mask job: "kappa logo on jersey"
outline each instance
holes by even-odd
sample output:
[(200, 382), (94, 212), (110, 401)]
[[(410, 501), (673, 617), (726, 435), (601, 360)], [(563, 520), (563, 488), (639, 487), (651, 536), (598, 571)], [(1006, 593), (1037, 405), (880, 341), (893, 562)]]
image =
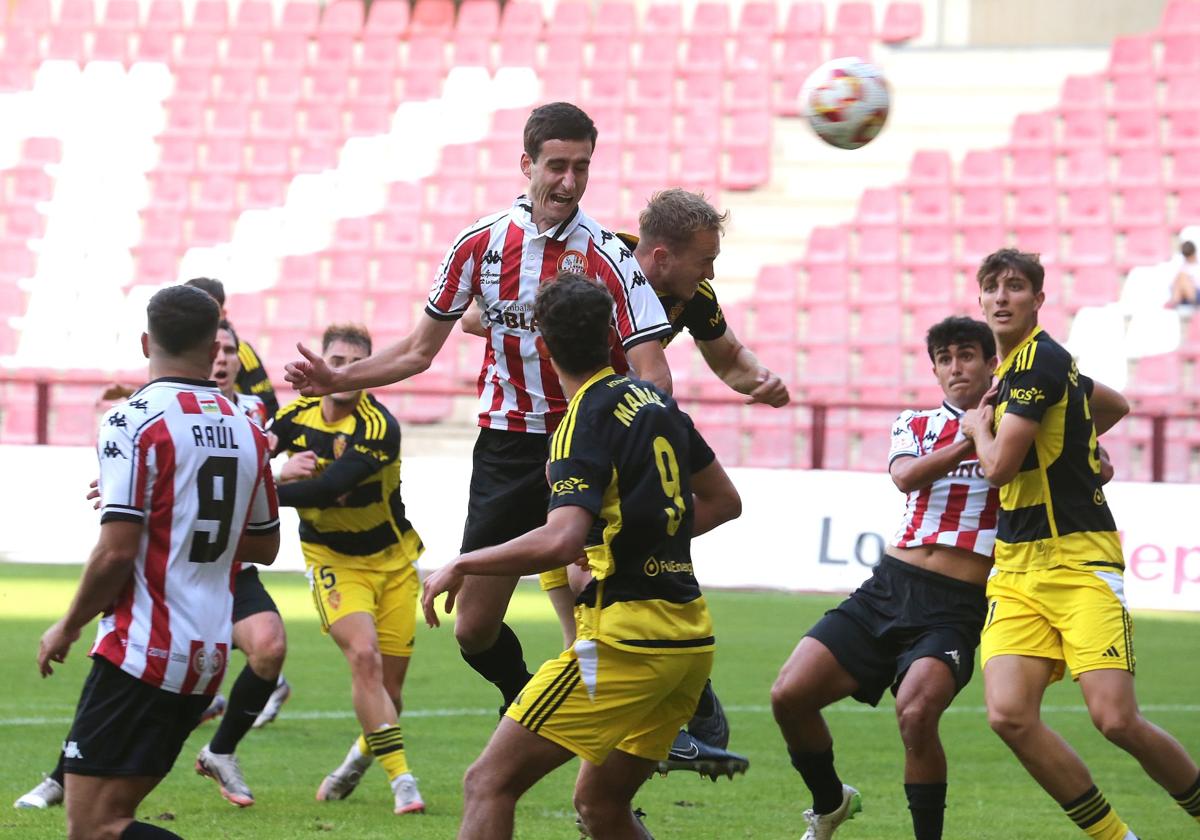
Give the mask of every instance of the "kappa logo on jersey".
[(63, 757), (67, 759), (78, 760), (84, 760), (84, 757), (76, 741), (69, 741), (64, 743), (63, 750)]
[(927, 431), (923, 437), (923, 442), (928, 443), (933, 443), (937, 441), (938, 437), (938, 433), (935, 430), (931, 429)]
[(633, 252), (627, 248), (620, 246), (618, 255), (619, 257), (619, 261), (623, 262), (633, 257)]
[(499, 252), (495, 250), (488, 250), (485, 254), (481, 261), (485, 265), (495, 265), (500, 263), (502, 258)]
[(128, 401), (128, 406), (133, 409), (141, 410), (144, 414), (148, 409), (148, 402), (143, 399), (139, 399), (135, 400)]
[(584, 254), (575, 250), (567, 250), (559, 257), (557, 265), (558, 270), (568, 272), (582, 274), (586, 274), (587, 270), (587, 262)]
[(632, 286), (635, 287), (646, 285), (648, 281), (644, 275), (639, 270), (635, 270), (632, 275)]
[(126, 457), (118, 445), (114, 442), (110, 441), (105, 444), (103, 451), (104, 458), (124, 458)]
[(1027, 405), (1030, 405), (1045, 399), (1045, 394), (1040, 388), (1033, 386), (1028, 388), (1013, 388), (1010, 393), (1010, 400)]
[(108, 419), (108, 424), (115, 427), (124, 428), (128, 426), (124, 415), (120, 413), (113, 413)]
[(590, 488), (590, 485), (586, 483), (583, 479), (576, 477), (572, 477), (554, 482), (551, 489), (554, 494), (561, 495), (570, 495)]

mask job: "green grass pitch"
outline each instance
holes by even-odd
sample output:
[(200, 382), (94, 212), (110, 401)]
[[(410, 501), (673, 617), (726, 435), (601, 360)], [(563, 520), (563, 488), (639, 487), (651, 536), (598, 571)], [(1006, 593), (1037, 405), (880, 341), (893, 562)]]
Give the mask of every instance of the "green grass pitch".
[[(316, 784), (340, 759), (357, 732), (350, 709), (347, 667), (331, 641), (321, 636), (302, 576), (272, 573), (264, 578), (282, 610), (290, 634), (287, 676), (295, 690), (278, 721), (244, 740), (238, 753), (257, 802), (243, 811), (226, 804), (213, 783), (192, 772), (194, 756), (214, 730), (210, 723), (193, 734), (170, 777), (145, 801), (139, 816), (189, 838), (453, 838), (461, 810), (461, 777), (494, 728), (497, 696), (459, 659), (450, 629), (419, 628), (416, 653), (405, 690), (404, 728), (409, 756), (429, 813), (395, 818), (383, 770), (374, 767), (351, 799), (335, 803), (315, 803)], [(787, 838), (802, 834), (802, 812), (811, 802), (791, 767), (769, 710), (769, 689), (777, 670), (807, 626), (838, 599), (831, 596), (716, 592), (709, 595), (719, 643), (713, 682), (727, 709), (733, 732), (732, 748), (751, 757), (748, 775), (716, 783), (691, 775), (651, 778), (636, 801), (656, 837), (661, 838)], [(7, 798), (0, 806), (0, 835), (31, 840), (64, 836), (64, 811), (18, 812), (7, 806), (51, 769), (77, 699), (92, 633), (90, 628), (52, 679), (39, 680), (34, 661), (39, 635), (64, 610), (79, 574), (78, 567), (0, 565), (0, 685), (0, 787)], [(1066, 840), (1082, 836), (1030, 779), (987, 727), (982, 708), (982, 681), (978, 674), (943, 720), (942, 731), (951, 766), (946, 838)], [(829, 709), (839, 772), (863, 792), (864, 812), (837, 832), (839, 840), (901, 840), (912, 835), (901, 782), (902, 753), (889, 698), (875, 711), (849, 701)], [(1150, 840), (1196, 836), (1198, 827), (1123, 754), (1093, 731), (1074, 683), (1051, 686), (1045, 716), (1084, 756), (1104, 793), (1139, 835)], [(1187, 616), (1137, 615), (1140, 699), (1150, 718), (1172, 731), (1195, 754), (1200, 754), (1200, 673), (1195, 666), (1200, 620)], [(517, 807), (518, 838), (575, 838), (571, 797), (574, 767), (568, 764), (535, 787)], [(535, 586), (521, 586), (510, 613), (532, 667), (558, 653), (560, 636), (549, 606)], [(235, 654), (226, 688), (244, 660)]]

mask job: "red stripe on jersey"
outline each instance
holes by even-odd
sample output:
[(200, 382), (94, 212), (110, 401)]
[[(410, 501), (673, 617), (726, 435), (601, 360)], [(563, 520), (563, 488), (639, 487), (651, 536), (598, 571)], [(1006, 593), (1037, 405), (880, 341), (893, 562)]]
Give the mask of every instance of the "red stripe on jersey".
[[(518, 335), (506, 334), (503, 338), (505, 360), (511, 382), (516, 392), (516, 410), (510, 409), (506, 414), (508, 421), (508, 431), (524, 432), (526, 428), (525, 415), (532, 410), (532, 401), (527, 391), (523, 358), (521, 352), (521, 339)], [(497, 392), (502, 395), (502, 389), (497, 385)]]
[(130, 626), (132, 622), (135, 584), (131, 576), (118, 598), (112, 611), (115, 617), (114, 629), (105, 636), (96, 647), (95, 653), (120, 668), (125, 659)]
[(189, 391), (185, 391), (178, 394), (177, 398), (183, 412), (187, 414), (201, 414), (202, 412), (195, 394)]
[(146, 652), (146, 667), (141, 679), (152, 685), (161, 686), (167, 669), (171, 641), (170, 614), (166, 596), (166, 575), (170, 555), (172, 523), (174, 503), (175, 457), (173, 442), (165, 420), (159, 420), (142, 435), (138, 445), (143, 448), (143, 459), (148, 453), (144, 451), (153, 445), (156, 458), (156, 476), (151, 500), (144, 568), (146, 584), (152, 601), (149, 639)]
[(606, 256), (600, 252), (595, 241), (589, 240), (587, 260), (589, 267), (595, 274), (596, 278), (604, 284), (614, 299), (614, 308), (616, 316), (616, 324), (619, 336), (623, 338), (630, 335), (634, 332), (629, 312), (629, 306), (622, 278), (614, 272)]
[(505, 237), (501, 258), (502, 269), (500, 278), (499, 295), (500, 300), (518, 300), (520, 295), (520, 280), (525, 234), (523, 229), (514, 222), (510, 221)]
[[(276, 487), (271, 466), (271, 454), (269, 441), (265, 433), (255, 426), (254, 430), (256, 447), (263, 466), (260, 476), (260, 481), (266, 494), (270, 519), (276, 519), (279, 513)], [(257, 493), (257, 485), (254, 492)]]
[[(567, 401), (556, 372), (548, 359), (539, 357), (540, 375), (543, 387), (543, 393), (548, 403), (548, 412), (546, 417), (547, 433), (552, 433), (566, 411)], [(545, 242), (540, 280), (543, 284), (557, 277), (559, 261), (566, 249), (566, 244), (562, 241), (549, 240)]]
[[(191, 695), (199, 680), (201, 675), (197, 667), (198, 662), (197, 653), (205, 648), (202, 641), (192, 640), (190, 643), (188, 657), (186, 676), (178, 692), (182, 695)], [(205, 664), (202, 659), (199, 664)]]
[(924, 488), (919, 491), (917, 502), (912, 517), (904, 534), (903, 542), (907, 542), (914, 538), (922, 523), (929, 506), (932, 493), (932, 485)]
[(950, 485), (945, 511), (942, 515), (938, 530), (944, 532), (956, 531), (960, 524), (962, 512), (967, 500), (969, 489), (966, 485), (954, 483)]
[(557, 276), (559, 260), (565, 251), (565, 241), (547, 240), (544, 245), (543, 254), (543, 259), (540, 274), (540, 280), (543, 284)]
[(221, 414), (227, 416), (235, 416), (235, 410), (224, 397), (220, 395), (216, 395), (217, 402), (220, 409)]
[(217, 654), (220, 658), (220, 665), (216, 673), (210, 679), (203, 693), (208, 696), (215, 695), (220, 686), (227, 671), (228, 657), (229, 653), (228, 646), (224, 643), (217, 643), (216, 648)]
[(984, 509), (980, 516), (980, 522), (979, 526), (981, 530), (988, 530), (996, 528), (998, 520), (998, 514), (1000, 506), (999, 488), (991, 487), (988, 492)]
[(476, 280), (480, 266), (479, 251), (485, 247), (490, 236), (490, 228), (486, 228), (475, 235), (463, 241), (455, 251), (446, 270), (446, 282), (441, 292), (434, 302), (434, 306), (441, 311), (446, 312), (452, 308), (454, 299), (461, 285), (463, 266), (470, 257), (475, 256), (475, 266), (470, 280), (473, 294), (478, 292)]

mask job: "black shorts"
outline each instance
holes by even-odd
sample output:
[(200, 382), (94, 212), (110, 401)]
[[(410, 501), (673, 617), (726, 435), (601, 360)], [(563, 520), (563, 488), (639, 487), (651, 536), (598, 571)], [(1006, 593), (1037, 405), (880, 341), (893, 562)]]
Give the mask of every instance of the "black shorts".
[(234, 624), (253, 615), (264, 612), (279, 612), (277, 607), (261, 580), (256, 566), (247, 563), (235, 577), (233, 594), (234, 598), (232, 620)]
[(885, 555), (872, 574), (850, 597), (824, 615), (807, 634), (827, 646), (844, 669), (860, 684), (853, 698), (875, 706), (889, 686), (894, 695), (909, 668), (916, 660), (930, 656), (946, 663), (954, 675), (958, 692), (970, 681), (987, 605), (984, 587), (931, 572)]
[(546, 477), (546, 468), (550, 435), (504, 431), (482, 428), (474, 448), (468, 512), (461, 549), (465, 552), (506, 542), (545, 524), (550, 493)]
[(180, 695), (154, 687), (126, 673), (102, 657), (94, 656), (92, 668), (85, 681), (73, 723), (63, 749), (65, 773), (92, 776), (147, 776), (161, 778), (169, 772), (189, 735), (212, 699), (206, 695)]

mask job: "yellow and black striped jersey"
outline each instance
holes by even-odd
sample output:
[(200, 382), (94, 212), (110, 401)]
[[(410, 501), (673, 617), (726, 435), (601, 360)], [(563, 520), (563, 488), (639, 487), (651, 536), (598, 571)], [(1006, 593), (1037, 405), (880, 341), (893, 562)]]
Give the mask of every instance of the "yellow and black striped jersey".
[(353, 413), (332, 425), (324, 420), (321, 409), (322, 397), (303, 397), (280, 410), (270, 429), (279, 438), (275, 451), (293, 454), (311, 450), (318, 458), (318, 473), (314, 478), (280, 484), (280, 504), (295, 507), (301, 519), (300, 537), (306, 562), (336, 567), (391, 572), (416, 561), (423, 550), (422, 541), (406, 517), (400, 490), (400, 430), (399, 423), (375, 397), (364, 392)]
[(711, 621), (693, 571), (690, 549), (694, 512), (690, 475), (712, 463), (715, 457), (690, 420), (670, 398), (651, 384), (619, 375), (607, 367), (591, 378), (574, 396), (550, 445), (551, 510), (565, 506), (580, 506), (596, 516), (585, 553), (594, 579), (576, 600), (578, 639), (595, 639), (632, 652), (658, 653), (710, 651), (714, 645)]
[(1089, 404), (1093, 381), (1080, 374), (1069, 352), (1038, 327), (1003, 360), (997, 372), (999, 387), (994, 417), (996, 426), (1007, 412), (1039, 422), (1039, 428), (1015, 478), (1000, 489), (1001, 508), (995, 547), (995, 567), (1000, 570), (1021, 571), (1059, 567), (1124, 569), (1123, 556), (1116, 528), (1101, 485), (1097, 438)]
[[(665, 348), (686, 328), (695, 339), (702, 341), (714, 340), (723, 336), (728, 328), (714, 289), (708, 280), (701, 279), (696, 293), (691, 299), (686, 301), (671, 295), (658, 294), (659, 301), (662, 305), (672, 331), (660, 340)], [(628, 233), (616, 234), (631, 250), (636, 248), (640, 238)]]
[(257, 353), (247, 342), (239, 340), (238, 351), (240, 370), (235, 382), (238, 392), (258, 397), (262, 400), (268, 411), (268, 416), (274, 416), (279, 410), (278, 400), (268, 375)]

